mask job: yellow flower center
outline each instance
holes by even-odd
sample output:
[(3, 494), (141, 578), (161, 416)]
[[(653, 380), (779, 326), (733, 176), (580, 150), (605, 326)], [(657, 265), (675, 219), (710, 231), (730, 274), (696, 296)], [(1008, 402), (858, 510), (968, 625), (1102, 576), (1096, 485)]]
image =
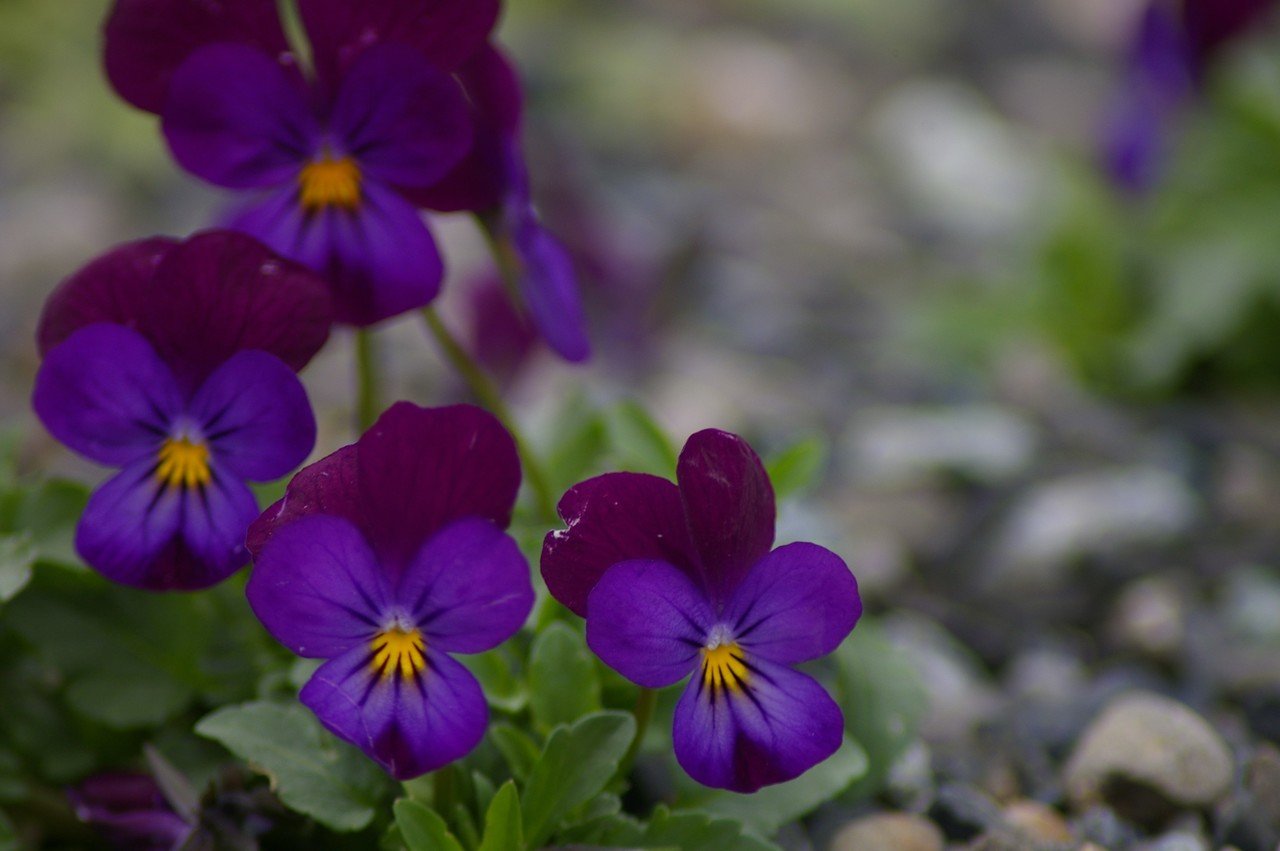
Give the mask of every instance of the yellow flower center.
[(304, 166), (298, 177), (301, 205), (309, 212), (316, 212), (332, 206), (351, 211), (357, 208), (361, 200), (361, 172), (355, 161), (349, 157), (334, 159), (326, 155)]
[(734, 693), (741, 691), (748, 678), (748, 669), (745, 663), (745, 655), (738, 644), (730, 642), (702, 648), (702, 678), (704, 687), (710, 689), (714, 694), (725, 688)]
[(158, 464), (155, 471), (155, 476), (163, 485), (188, 489), (206, 486), (211, 481), (211, 471), (209, 463), (210, 451), (204, 443), (184, 437), (166, 439), (158, 453)]
[(407, 631), (397, 626), (378, 633), (372, 641), (371, 646), (374, 655), (371, 665), (374, 671), (384, 678), (390, 677), (398, 673), (402, 679), (408, 679), (421, 673), (426, 668), (425, 641), (420, 631), (415, 628)]

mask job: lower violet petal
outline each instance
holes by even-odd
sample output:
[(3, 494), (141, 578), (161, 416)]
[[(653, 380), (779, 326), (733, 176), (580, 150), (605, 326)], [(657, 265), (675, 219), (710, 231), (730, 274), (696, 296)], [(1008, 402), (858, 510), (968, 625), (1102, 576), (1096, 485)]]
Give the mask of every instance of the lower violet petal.
[(97, 571), (113, 581), (132, 586), (150, 588), (165, 587), (156, 570), (158, 558), (178, 534), (182, 511), (182, 493), (174, 488), (163, 488), (153, 474), (154, 460), (147, 457), (130, 465), (105, 483), (91, 496), (77, 528), (76, 547), (82, 558)]
[(550, 347), (569, 362), (584, 362), (590, 355), (590, 344), (586, 331), (586, 320), (572, 259), (562, 244), (536, 222), (528, 221), (514, 235), (514, 242), (523, 264), (521, 283), (522, 294), (535, 325)]
[(417, 209), (396, 192), (366, 181), (359, 210), (353, 213), (334, 214), (331, 219), (332, 239), (329, 275), (335, 287), (338, 320), (354, 325), (369, 325), (430, 303), (439, 291), (444, 269), (435, 241)]
[(300, 656), (330, 659), (357, 645), (364, 646), (378, 630), (382, 614), (389, 608), (389, 590), (375, 557), (361, 533), (347, 520), (332, 516), (310, 514), (281, 526), (256, 554), (254, 569), (246, 588), (247, 599), (256, 616), (276, 639)]
[(825, 548), (809, 543), (794, 543), (776, 549), (756, 564), (735, 591), (723, 615), (737, 641), (750, 652), (779, 663), (797, 663), (817, 658), (833, 651), (851, 631), (860, 616), (862, 607), (856, 580), (840, 557)]
[(293, 371), (275, 356), (262, 351), (243, 351), (231, 357), (206, 380), (192, 401), (190, 409), (219, 462), (235, 475), (254, 481), (268, 481), (284, 475), (303, 461), (315, 443), (316, 423), (304, 388)]
[(232, 474), (214, 464), (211, 469), (210, 481), (203, 488), (187, 490), (183, 495), (182, 538), (198, 565), (198, 572), (184, 579), (182, 587), (199, 588), (216, 584), (247, 563), (249, 557), (244, 542), (247, 530), (258, 515), (257, 499), (246, 485)]
[(649, 688), (661, 688), (679, 681), (694, 667), (714, 617), (705, 595), (684, 572), (669, 564), (659, 561), (626, 561), (611, 567), (597, 583), (588, 600), (586, 637), (591, 650), (612, 668), (639, 685)]
[(357, 646), (320, 667), (300, 693), (300, 698), (332, 733), (362, 749), (397, 779), (409, 779), (441, 767), (468, 754), (483, 738), (488, 722), (488, 709), (479, 684), (465, 668), (446, 654), (428, 648), (421, 654), (421, 670), (405, 677), (398, 669), (386, 673), (373, 667), (375, 653), (371, 646)]
[(517, 633), (533, 606), (534, 596), (527, 562), (513, 539), (487, 519), (467, 518), (451, 523), (429, 539), (403, 573), (396, 596), (409, 615), (420, 623), (429, 645), (448, 652), (476, 653), (491, 649)]
[(703, 671), (697, 672), (686, 688), (675, 711), (673, 736), (677, 761), (693, 779), (704, 785), (748, 794), (764, 786), (793, 779), (834, 754), (843, 739), (843, 715), (834, 701), (814, 679), (785, 666), (746, 656), (743, 677), (725, 685), (724, 681), (706, 682)]
[(49, 432), (68, 447), (90, 459), (104, 464), (123, 465), (147, 455), (163, 440), (163, 432), (182, 405), (181, 396), (172, 373), (146, 340), (134, 331), (118, 325), (98, 323), (80, 329), (49, 352), (37, 375), (33, 397), (34, 409)]

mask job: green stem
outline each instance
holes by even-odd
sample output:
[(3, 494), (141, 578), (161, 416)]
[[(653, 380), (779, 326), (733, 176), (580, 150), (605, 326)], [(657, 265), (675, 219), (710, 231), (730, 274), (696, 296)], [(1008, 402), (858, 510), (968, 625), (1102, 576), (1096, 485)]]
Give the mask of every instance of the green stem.
[(502, 231), (499, 214), (492, 212), (481, 212), (474, 216), (480, 227), (495, 263), (505, 289), (513, 304), (520, 305), (525, 304), (523, 295), (520, 289), (520, 280), (522, 276), (522, 264), (514, 249)]
[(628, 774), (640, 750), (656, 706), (658, 693), (656, 689), (641, 688), (633, 712), (636, 724), (636, 732), (632, 742), (619, 764), (618, 775), (624, 777)]
[(355, 331), (355, 357), (357, 373), (357, 405), (356, 409), (358, 430), (362, 433), (374, 424), (380, 412), (381, 380), (379, 372), (379, 360), (376, 340), (371, 330), (362, 328)]
[(454, 370), (463, 378), (479, 402), (496, 416), (514, 437), (525, 471), (526, 478), (533, 492), (538, 511), (543, 520), (554, 522), (556, 516), (554, 499), (547, 477), (538, 460), (521, 434), (515, 421), (492, 380), (479, 366), (448, 329), (433, 308), (427, 307), (421, 311), (429, 330)]

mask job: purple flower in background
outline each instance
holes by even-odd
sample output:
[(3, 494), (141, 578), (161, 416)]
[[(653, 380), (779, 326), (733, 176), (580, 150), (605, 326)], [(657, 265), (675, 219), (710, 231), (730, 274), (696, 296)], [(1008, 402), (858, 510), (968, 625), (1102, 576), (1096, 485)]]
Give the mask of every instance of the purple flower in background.
[(485, 734), (488, 717), (486, 702), (476, 679), (450, 655), (479, 653), (497, 646), (519, 631), (534, 601), (527, 563), (506, 529), (521, 478), (514, 440), (491, 414), (468, 405), (426, 410), (402, 401), (390, 408), (359, 441), (300, 471), (290, 483), (285, 498), (265, 512), (248, 534), (255, 565), (247, 590), (250, 605), (271, 634), (300, 656), (326, 660), (301, 691), (300, 698), (335, 735), (358, 746), (396, 778), (404, 779), (432, 771), (469, 753)]
[(474, 282), (468, 292), (470, 335), (475, 356), (478, 362), (505, 387), (513, 384), (528, 365), (538, 349), (539, 338), (527, 319), (516, 309), (506, 291), (499, 275), (493, 273)]
[(147, 851), (172, 851), (183, 847), (197, 827), (178, 814), (166, 798), (160, 786), (151, 775), (140, 772), (104, 772), (89, 778), (67, 792), (76, 817), (96, 830), (115, 847)]
[(1154, 0), (1142, 12), (1128, 47), (1121, 84), (1108, 111), (1103, 127), (1102, 154), (1106, 169), (1118, 186), (1135, 194), (1148, 190), (1158, 178), (1168, 151), (1171, 131), (1215, 55), (1258, 23), (1276, 0), (1186, 0), (1185, 4), (1166, 0)]
[(473, 108), (455, 72), (482, 48), (498, 14), (498, 0), (299, 0), (298, 9), (310, 43), (315, 75), (303, 76), (271, 1), (221, 0), (217, 3), (193, 3), (188, 0), (117, 0), (105, 28), (105, 63), (110, 81), (127, 101), (161, 116), (165, 136), (176, 159), (188, 171), (216, 185), (256, 193), (230, 217), (229, 225), (258, 237), (281, 253), (327, 275), (333, 287), (338, 320), (364, 326), (429, 303), (438, 292), (443, 268), (434, 240), (406, 193), (428, 190), (462, 167), (473, 142)]
[(246, 482), (277, 479), (301, 463), (314, 445), (316, 426), (306, 394), (295, 374), (326, 341), (331, 321), (331, 303), (324, 283), (310, 271), (279, 258), (250, 237), (230, 232), (207, 232), (180, 243), (160, 238), (127, 244), (92, 262), (58, 288), (46, 303), (37, 336), (44, 359), (36, 378), (32, 406), (52, 436), (88, 459), (121, 470), (93, 493), (76, 530), (76, 549), (90, 566), (116, 582), (155, 590), (204, 588), (220, 581), (248, 561), (243, 537), (259, 510)]
[(815, 680), (790, 666), (831, 653), (852, 630), (862, 611), (855, 579), (839, 556), (811, 543), (796, 543), (773, 549), (775, 509), (772, 487), (758, 457), (741, 437), (707, 429), (690, 437), (679, 458), (676, 483), (641, 473), (611, 473), (584, 482), (567, 491), (558, 508), (569, 529), (548, 534), (544, 545), (541, 570), (552, 596), (586, 619), (587, 643), (604, 662), (640, 686), (660, 689), (693, 674), (675, 710), (674, 739), (676, 758), (691, 777), (704, 785), (746, 792), (796, 777), (834, 753), (842, 743), (843, 717), (837, 705)]
[(484, 46), (457, 73), (472, 100), (475, 142), (468, 156), (449, 177), (427, 190), (409, 190), (407, 194), (422, 206), (443, 211), (467, 209), (482, 211), (500, 243), (499, 251), (508, 251), (519, 276), (515, 295), (548, 345), (564, 359), (577, 363), (591, 356), (585, 317), (572, 258), (560, 242), (540, 223), (532, 201), (530, 183), (522, 147), (524, 98), (519, 77), (509, 61), (493, 45)]

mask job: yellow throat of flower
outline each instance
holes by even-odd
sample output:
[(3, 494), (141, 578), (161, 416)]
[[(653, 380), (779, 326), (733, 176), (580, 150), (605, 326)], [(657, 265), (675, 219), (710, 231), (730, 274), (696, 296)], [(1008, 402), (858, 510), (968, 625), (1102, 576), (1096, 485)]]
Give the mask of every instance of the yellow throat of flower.
[(420, 631), (415, 628), (407, 631), (398, 626), (378, 633), (371, 642), (373, 656), (371, 667), (384, 679), (398, 674), (401, 679), (409, 679), (421, 673), (426, 668), (425, 641)]
[(741, 690), (748, 680), (748, 671), (745, 661), (745, 655), (738, 644), (731, 642), (702, 648), (702, 673), (703, 685), (714, 693), (724, 689), (735, 693)]
[(208, 447), (203, 442), (193, 441), (186, 437), (167, 439), (162, 445), (158, 453), (158, 464), (155, 471), (156, 478), (163, 484), (167, 486), (193, 489), (207, 485), (211, 479), (211, 471), (209, 462), (210, 454)]
[(303, 167), (298, 178), (301, 204), (306, 211), (315, 212), (331, 207), (354, 211), (359, 206), (361, 199), (361, 172), (355, 161), (349, 157), (334, 159), (325, 155)]

